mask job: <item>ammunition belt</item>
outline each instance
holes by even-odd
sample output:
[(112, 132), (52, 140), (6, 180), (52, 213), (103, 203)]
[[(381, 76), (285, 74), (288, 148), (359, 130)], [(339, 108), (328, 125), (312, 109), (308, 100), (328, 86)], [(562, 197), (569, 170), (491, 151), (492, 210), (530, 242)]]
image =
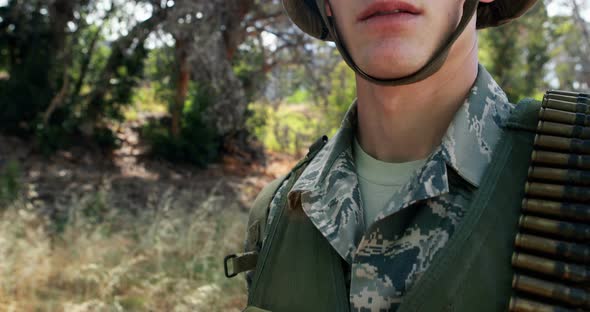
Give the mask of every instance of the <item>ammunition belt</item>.
[(590, 94), (550, 91), (545, 95), (539, 115), (539, 119), (522, 207), (522, 214), (519, 220), (519, 230), (515, 239), (515, 251), (512, 258), (512, 265), (515, 270), (513, 281), (514, 293), (510, 301), (509, 310), (520, 312), (538, 311), (542, 312), (559, 311), (590, 311), (590, 211)]

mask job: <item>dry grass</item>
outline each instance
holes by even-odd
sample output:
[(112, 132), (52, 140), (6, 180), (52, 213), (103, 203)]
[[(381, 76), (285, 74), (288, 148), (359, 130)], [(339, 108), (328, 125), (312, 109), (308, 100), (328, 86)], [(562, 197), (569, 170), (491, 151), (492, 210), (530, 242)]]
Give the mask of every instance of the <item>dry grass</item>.
[[(246, 293), (243, 279), (226, 280), (223, 274), (222, 263), (223, 255), (241, 250), (245, 226), (246, 213), (235, 207), (224, 207), (223, 200), (212, 192), (192, 209), (175, 208), (173, 198), (165, 196), (151, 209), (139, 214), (124, 213), (122, 207), (109, 207), (107, 190), (100, 189), (95, 193), (89, 194), (68, 207), (69, 216), (61, 234), (54, 234), (47, 219), (38, 213), (32, 204), (21, 198), (0, 209), (0, 311), (233, 311), (238, 311), (245, 305)], [(88, 212), (100, 211), (100, 219)]]

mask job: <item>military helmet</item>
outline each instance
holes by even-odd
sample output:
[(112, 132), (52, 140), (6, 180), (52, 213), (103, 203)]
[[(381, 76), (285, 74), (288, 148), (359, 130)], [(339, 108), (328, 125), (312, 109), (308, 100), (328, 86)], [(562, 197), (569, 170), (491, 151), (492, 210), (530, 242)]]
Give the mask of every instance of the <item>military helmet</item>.
[(477, 14), (477, 29), (497, 26), (507, 23), (519, 17), (535, 4), (537, 0), (496, 0), (490, 3), (479, 3), (479, 0), (465, 0), (462, 18), (456, 30), (425, 66), (413, 74), (399, 78), (380, 78), (369, 75), (357, 66), (341, 39), (333, 17), (327, 16), (325, 5), (330, 0), (282, 0), (285, 10), (292, 21), (306, 33), (321, 40), (334, 41), (346, 62), (355, 72), (371, 82), (384, 85), (400, 85), (412, 83), (425, 79), (440, 69), (445, 61), (451, 47), (466, 27), (473, 15)]

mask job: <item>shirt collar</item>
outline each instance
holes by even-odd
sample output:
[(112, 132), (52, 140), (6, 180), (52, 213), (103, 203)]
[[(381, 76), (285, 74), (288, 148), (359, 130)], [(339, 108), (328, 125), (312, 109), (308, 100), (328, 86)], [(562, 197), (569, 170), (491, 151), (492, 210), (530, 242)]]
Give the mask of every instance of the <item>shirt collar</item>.
[[(506, 95), (483, 66), (479, 65), (477, 78), (466, 99), (454, 118), (443, 138), (440, 148), (444, 161), (463, 178), (475, 187), (479, 186), (485, 170), (491, 161), (492, 153), (501, 135), (503, 123), (507, 120), (514, 106), (508, 102)], [(320, 184), (327, 175), (336, 159), (345, 151), (350, 148), (357, 121), (357, 104), (355, 100), (347, 112), (337, 133), (326, 145), (310, 163), (293, 189), (301, 191), (310, 190)]]
[(515, 107), (508, 102), (506, 95), (483, 66), (479, 65), (477, 78), (465, 101), (455, 116), (442, 141), (441, 148), (443, 156), (448, 166), (452, 168), (463, 178), (474, 186), (478, 187), (487, 168), (492, 158), (492, 154), (502, 134), (502, 128)]

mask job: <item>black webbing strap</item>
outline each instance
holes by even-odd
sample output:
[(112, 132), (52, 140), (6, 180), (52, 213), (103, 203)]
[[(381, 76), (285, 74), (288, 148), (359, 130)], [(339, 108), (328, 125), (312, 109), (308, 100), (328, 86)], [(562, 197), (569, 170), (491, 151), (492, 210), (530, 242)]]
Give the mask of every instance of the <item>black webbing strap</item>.
[[(228, 279), (234, 277), (243, 272), (249, 271), (255, 269), (258, 258), (258, 252), (253, 251), (245, 253), (228, 255), (224, 259), (224, 267), (225, 275)], [(231, 264), (231, 271), (228, 265)]]

